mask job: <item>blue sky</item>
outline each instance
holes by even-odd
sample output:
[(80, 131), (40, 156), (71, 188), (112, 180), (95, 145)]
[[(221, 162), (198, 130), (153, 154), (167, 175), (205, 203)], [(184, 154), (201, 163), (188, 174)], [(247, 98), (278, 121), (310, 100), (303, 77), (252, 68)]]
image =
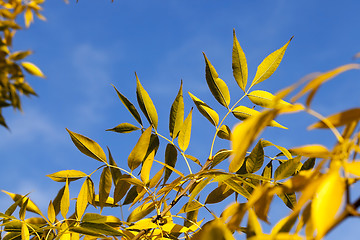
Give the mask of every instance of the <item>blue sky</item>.
[[(47, 77), (46, 81), (29, 76), (28, 80), (40, 96), (22, 100), (24, 113), (14, 112), (10, 109), (3, 111), (11, 131), (0, 129), (0, 153), (2, 164), (0, 189), (23, 194), (32, 192), (30, 196), (42, 209), (46, 209), (48, 203), (62, 185), (51, 181), (45, 175), (61, 170), (76, 169), (89, 173), (98, 166), (97, 162), (81, 154), (74, 146), (64, 128), (83, 134), (95, 140), (104, 148), (109, 146), (118, 164), (126, 166), (127, 157), (136, 141), (137, 133), (126, 136), (103, 131), (123, 122), (136, 123), (122, 105), (111, 85), (113, 84), (134, 103), (136, 103), (134, 70), (138, 73), (141, 82), (152, 98), (158, 110), (160, 131), (168, 137), (168, 119), (170, 107), (175, 97), (182, 78), (184, 82), (184, 92), (190, 91), (216, 109), (221, 109), (220, 105), (213, 99), (206, 85), (202, 52), (205, 52), (221, 77), (229, 86), (233, 101), (241, 92), (231, 74), (232, 29), (236, 29), (237, 37), (247, 57), (250, 79), (254, 76), (258, 65), (268, 54), (284, 45), (294, 35), (278, 71), (269, 79), (259, 85), (257, 89), (274, 92), (295, 82), (308, 73), (329, 70), (337, 66), (351, 62), (354, 54), (360, 51), (359, 39), (360, 5), (359, 1), (347, 1), (341, 4), (337, 1), (288, 1), (282, 0), (264, 1), (179, 1), (171, 0), (155, 1), (141, 0), (137, 1), (81, 0), (67, 4), (60, 0), (48, 0), (44, 5), (44, 14), (47, 18), (46, 22), (36, 20), (29, 30), (18, 32), (14, 43), (14, 50), (31, 49), (35, 52), (29, 59), (40, 67)], [(322, 87), (313, 105), (314, 109), (325, 115), (349, 108), (359, 106), (358, 90), (360, 85), (358, 72), (347, 72)], [(308, 143), (320, 143), (331, 147), (335, 140), (333, 136), (323, 131), (307, 131), (306, 127), (316, 120), (301, 114), (296, 116), (288, 116), (279, 118), (290, 130), (271, 129), (265, 133), (266, 139), (288, 148)], [(191, 146), (188, 151), (200, 159), (207, 157), (212, 136), (211, 125), (195, 110)], [(351, 229), (359, 221), (353, 221), (347, 226), (342, 226), (326, 239), (335, 239), (346, 231), (346, 239), (356, 239)], [(0, 212), (10, 203), (8, 197), (0, 193)], [(185, 110), (187, 114), (193, 104), (185, 93)], [(217, 148), (228, 147), (228, 143), (220, 142)]]

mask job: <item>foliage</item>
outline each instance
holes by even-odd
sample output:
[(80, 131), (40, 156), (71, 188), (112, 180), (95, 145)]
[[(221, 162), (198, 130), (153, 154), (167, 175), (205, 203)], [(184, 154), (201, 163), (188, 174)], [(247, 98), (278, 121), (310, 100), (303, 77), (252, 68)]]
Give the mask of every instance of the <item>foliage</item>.
[(0, 124), (5, 127), (8, 128), (8, 127), (2, 114), (2, 108), (11, 106), (15, 109), (21, 110), (21, 106), (20, 95), (23, 94), (26, 96), (36, 95), (35, 91), (25, 79), (25, 72), (38, 77), (45, 77), (41, 70), (37, 66), (30, 62), (23, 60), (33, 53), (29, 50), (12, 52), (12, 47), (13, 39), (16, 32), (22, 29), (18, 22), (18, 18), (23, 15), (25, 23), (25, 27), (28, 28), (34, 20), (34, 14), (41, 20), (45, 20), (45, 17), (41, 15), (42, 8), (41, 5), (45, 0), (31, 0), (27, 1), (17, 0), (0, 0), (0, 71)]
[[(15, 202), (5, 212), (0, 214), (3, 239), (79, 239), (112, 238), (131, 239), (232, 239), (239, 234), (249, 239), (321, 239), (347, 217), (360, 215), (356, 210), (360, 203), (360, 199), (350, 203), (350, 188), (360, 176), (360, 165), (356, 158), (359, 151), (360, 133), (355, 130), (360, 117), (360, 110), (356, 108), (325, 117), (311, 109), (310, 105), (320, 86), (340, 73), (353, 69), (360, 69), (359, 64), (348, 64), (321, 74), (314, 75), (275, 94), (262, 90), (253, 90), (254, 86), (266, 80), (275, 72), (282, 60), (291, 39), (283, 46), (266, 57), (258, 67), (254, 79), (248, 82), (248, 70), (246, 57), (237, 39), (234, 30), (232, 64), (233, 74), (236, 82), (244, 94), (235, 101), (231, 101), (229, 89), (205, 54), (205, 78), (210, 91), (214, 97), (227, 112), (221, 118), (217, 110), (189, 92), (189, 96), (198, 110), (214, 127), (214, 135), (208, 159), (199, 159), (187, 153), (191, 137), (193, 108), (185, 112), (182, 82), (170, 110), (168, 137), (158, 131), (158, 115), (152, 100), (135, 73), (138, 108), (114, 86), (115, 92), (125, 107), (134, 118), (134, 123), (121, 123), (107, 131), (122, 133), (139, 132), (140, 136), (128, 157), (128, 168), (116, 163), (109, 148), (105, 151), (94, 140), (67, 129), (75, 147), (88, 157), (98, 161), (99, 167), (89, 174), (76, 170), (63, 170), (47, 176), (63, 185), (56, 196), (49, 204), (47, 214), (42, 213), (29, 197), (6, 192)], [(287, 128), (274, 120), (279, 115), (304, 111), (320, 120), (309, 128), (324, 128), (333, 131), (338, 143), (331, 150), (321, 145), (307, 145), (289, 149), (258, 137), (266, 127)], [(263, 233), (260, 221), (268, 223), (268, 212), (274, 197), (279, 197), (292, 211), (272, 227), (271, 233)], [(104, 208), (121, 208), (128, 205), (131, 209), (127, 218), (101, 214)], [(76, 199), (70, 199), (70, 182), (83, 181)], [(215, 153), (216, 141), (230, 141), (232, 149), (221, 149)], [(242, 121), (231, 130), (224, 121), (231, 116)], [(260, 111), (241, 105), (246, 98), (263, 110)], [(183, 161), (189, 170), (187, 174), (177, 169), (177, 161)], [(220, 213), (214, 213), (209, 209), (211, 204), (217, 204), (224, 210)], [(198, 211), (209, 211), (214, 219), (202, 219)], [(229, 196), (235, 196), (235, 202), (227, 206), (222, 205)], [(283, 100), (297, 89), (299, 90), (290, 103)], [(96, 193), (94, 172), (101, 172)], [(280, 153), (271, 157), (267, 147), (272, 147)], [(164, 154), (158, 154), (160, 143), (166, 144)], [(33, 212), (37, 217), (25, 218), (26, 212)], [(307, 93), (305, 105), (297, 101)], [(90, 206), (101, 209), (97, 213), (91, 212)], [(219, 166), (226, 166), (226, 169), (218, 169)], [(18, 208), (18, 218), (14, 213)], [(228, 165), (225, 159), (231, 159)], [(155, 175), (151, 169), (157, 169)], [(140, 114), (140, 109), (147, 122)], [(339, 127), (344, 128), (340, 134)]]

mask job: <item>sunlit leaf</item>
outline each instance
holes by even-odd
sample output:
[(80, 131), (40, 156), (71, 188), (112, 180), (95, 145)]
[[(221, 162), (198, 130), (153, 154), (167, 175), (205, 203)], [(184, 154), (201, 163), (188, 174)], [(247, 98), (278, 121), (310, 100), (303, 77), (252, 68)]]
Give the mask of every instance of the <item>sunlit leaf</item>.
[(217, 113), (210, 107), (204, 102), (189, 92), (188, 92), (190, 96), (194, 102), (197, 108), (202, 115), (210, 121), (210, 123), (214, 125), (215, 126), (217, 126), (219, 121), (219, 117)]
[(347, 162), (343, 163), (344, 165), (344, 170), (348, 173), (358, 176), (360, 176), (360, 162), (356, 161), (352, 162)]
[(87, 208), (88, 202), (88, 193), (89, 191), (88, 186), (88, 182), (86, 181), (85, 180), (79, 192), (76, 202), (76, 213), (78, 221), (80, 219), (84, 213), (86, 208)]
[(231, 136), (231, 132), (230, 128), (226, 125), (222, 125), (217, 133), (217, 135), (218, 137), (223, 139), (230, 140)]
[(193, 189), (190, 194), (189, 202), (192, 202), (195, 198), (207, 185), (212, 179), (211, 178), (208, 178), (204, 179), (198, 183), (197, 184)]
[(330, 152), (329, 151), (325, 146), (316, 144), (312, 144), (314, 145), (305, 145), (303, 146), (290, 149), (291, 152), (295, 154), (307, 157), (314, 157), (323, 158), (327, 158), (330, 156)]
[(180, 149), (184, 151), (185, 152), (190, 142), (191, 133), (192, 121), (192, 109), (191, 109), (183, 124), (181, 129), (180, 130), (178, 138), (178, 142)]
[(250, 208), (248, 211), (248, 221), (246, 234), (248, 239), (249, 238), (253, 236), (261, 235), (262, 233), (262, 229), (257, 217), (253, 209)]
[(149, 181), (150, 172), (151, 170), (155, 155), (156, 150), (154, 148), (146, 157), (144, 161), (143, 160), (143, 165), (142, 165), (140, 177), (144, 184), (147, 184)]
[(272, 169), (273, 171), (272, 161), (270, 161), (265, 167), (263, 170), (262, 175), (263, 177), (271, 179), (272, 177)]
[(241, 89), (245, 92), (246, 92), (246, 88), (248, 76), (248, 70), (246, 58), (244, 53), (236, 37), (235, 30), (233, 30), (233, 42), (232, 59), (232, 63), (233, 75), (237, 83)]
[(61, 200), (60, 205), (60, 209), (61, 215), (62, 215), (65, 220), (68, 212), (70, 204), (70, 200), (69, 191), (68, 181), (66, 180), (64, 191)]
[(21, 62), (22, 67), (29, 73), (32, 75), (34, 75), (40, 77), (45, 78), (45, 76), (42, 72), (37, 66), (32, 63), (28, 62)]
[(246, 168), (248, 173), (253, 173), (259, 170), (262, 166), (264, 162), (264, 151), (262, 145), (262, 141), (260, 140), (251, 152), (246, 162)]
[(108, 151), (110, 170), (111, 170), (111, 174), (113, 181), (113, 182), (115, 186), (118, 180), (122, 175), (122, 174), (119, 168), (117, 168), (117, 165), (112, 156), (110, 149), (107, 146)]
[(184, 109), (183, 92), (182, 88), (183, 84), (181, 80), (181, 83), (180, 88), (176, 97), (171, 107), (170, 113), (169, 126), (170, 136), (174, 139), (176, 138), (181, 129), (184, 119)]
[(48, 208), (48, 213), (47, 211), (48, 218), (50, 222), (50, 223), (54, 223), (55, 222), (55, 218), (56, 218), (54, 206), (51, 200), (50, 201)]
[(149, 188), (152, 188), (156, 186), (160, 183), (161, 178), (164, 172), (165, 168), (161, 168), (150, 180), (149, 184)]
[[(170, 166), (174, 168), (177, 160), (177, 150), (174, 145), (169, 143), (166, 148), (165, 153), (165, 163)], [(165, 169), (164, 181), (164, 185), (170, 176), (172, 172), (172, 170), (168, 168)]]
[(133, 210), (130, 214), (127, 219), (127, 222), (135, 222), (141, 219), (142, 219), (152, 212), (155, 208), (155, 204), (151, 202), (152, 203), (148, 203), (141, 205)]
[(139, 104), (140, 108), (151, 125), (153, 125), (155, 129), (157, 129), (158, 123), (158, 116), (154, 105), (150, 97), (146, 91), (142, 86), (140, 82), (136, 73), (135, 72), (136, 77), (137, 85), (136, 91), (138, 104)]
[(106, 157), (106, 156), (103, 150), (99, 145), (99, 144), (92, 140), (91, 139), (79, 134), (66, 129), (68, 132), (73, 142), (78, 149), (84, 154), (94, 159), (105, 163), (107, 162)]
[(106, 131), (112, 131), (120, 133), (128, 133), (138, 130), (139, 130), (141, 129), (129, 123), (122, 123), (120, 124), (115, 127), (111, 129), (107, 129)]
[(222, 182), (224, 183), (230, 188), (234, 191), (246, 198), (248, 199), (250, 197), (250, 193), (242, 186), (237, 182), (235, 181), (231, 178), (227, 179)]
[(99, 186), (99, 205), (101, 209), (105, 206), (106, 200), (107, 200), (111, 189), (112, 183), (112, 179), (111, 172), (109, 167), (104, 167), (100, 177)]
[(82, 221), (82, 222), (99, 223), (105, 223), (107, 219), (107, 217), (103, 215), (94, 213), (87, 213), (83, 216)]
[(339, 174), (338, 170), (331, 170), (327, 175), (322, 181), (320, 185), (318, 186), (318, 190), (312, 203), (312, 218), (314, 225), (317, 230), (317, 239), (321, 239), (335, 220), (335, 217), (338, 212), (342, 204), (345, 190), (345, 183)]
[(195, 236), (195, 239), (218, 240), (220, 239), (223, 240), (235, 240), (231, 232), (227, 227), (225, 223), (224, 223), (219, 219), (215, 219), (203, 226), (202, 230), (198, 233), (201, 235), (197, 238)]
[(185, 155), (186, 158), (191, 160), (200, 166), (202, 166), (202, 165), (199, 160), (199, 159), (196, 158), (196, 157), (186, 154)]
[(329, 126), (325, 123), (329, 122), (335, 127), (337, 127), (342, 126), (354, 121), (359, 121), (360, 119), (360, 108), (354, 108), (338, 113), (337, 113), (325, 118), (323, 121), (320, 121), (308, 127), (308, 129), (321, 128), (329, 128)]
[(282, 59), (289, 44), (293, 37), (283, 46), (283, 47), (275, 51), (266, 57), (258, 67), (257, 70), (256, 74), (252, 82), (250, 87), (251, 87), (269, 78), (275, 71), (279, 65)]
[(117, 94), (121, 101), (128, 110), (139, 124), (142, 125), (141, 117), (140, 116), (134, 105), (123, 95), (113, 86), (117, 93)]
[(188, 202), (182, 207), (178, 214), (185, 213), (197, 210), (204, 206), (204, 205), (199, 202), (194, 200), (195, 201)]
[(230, 94), (227, 86), (225, 82), (221, 79), (219, 77), (215, 69), (207, 58), (204, 52), (203, 54), (205, 59), (206, 67), (206, 80), (209, 88), (211, 92), (217, 101), (222, 105), (228, 108), (228, 106), (230, 102)]
[(222, 149), (220, 150), (214, 155), (212, 163), (212, 168), (216, 166), (218, 164), (226, 159), (232, 154), (232, 150)]
[(268, 92), (260, 90), (256, 90), (251, 92), (247, 95), (250, 100), (255, 104), (262, 107), (268, 108), (272, 108), (276, 106), (279, 107), (287, 107), (292, 105), (280, 99), (276, 101), (276, 97), (272, 94)]
[(285, 156), (289, 159), (292, 159), (293, 158), (290, 152), (285, 148), (281, 146), (276, 145), (272, 143), (269, 141), (262, 139), (262, 146), (265, 147), (269, 146), (273, 146), (280, 150), (284, 155)]
[(156, 228), (159, 226), (156, 223), (155, 224), (151, 218), (145, 218), (147, 219), (142, 219), (138, 221), (131, 226), (126, 229), (147, 229)]
[(279, 167), (275, 170), (274, 175), (274, 177), (275, 181), (276, 181), (287, 178), (293, 175), (298, 167), (298, 166), (300, 162), (300, 158), (298, 156), (297, 158), (291, 159), (288, 160), (281, 163)]
[(26, 200), (29, 199), (26, 208), (26, 210), (31, 212), (36, 213), (40, 215), (42, 215), (41, 211), (40, 210), (35, 204), (35, 203), (28, 198), (28, 197), (17, 194), (16, 194), (2, 190), (2, 192), (3, 192), (10, 196), (13, 200), (15, 202), (20, 201), (18, 202), (19, 206), (20, 206), (25, 203)]
[(24, 222), (22, 222), (21, 233), (21, 240), (29, 240), (29, 231), (26, 223)]
[(46, 175), (48, 177), (55, 181), (60, 182), (66, 182), (66, 178), (70, 182), (87, 176), (87, 174), (77, 170), (64, 170), (52, 174)]
[(151, 126), (148, 128), (143, 132), (135, 146), (131, 152), (128, 158), (128, 165), (131, 170), (133, 170), (137, 168), (141, 163), (144, 159), (146, 155), (150, 142), (152, 128)]

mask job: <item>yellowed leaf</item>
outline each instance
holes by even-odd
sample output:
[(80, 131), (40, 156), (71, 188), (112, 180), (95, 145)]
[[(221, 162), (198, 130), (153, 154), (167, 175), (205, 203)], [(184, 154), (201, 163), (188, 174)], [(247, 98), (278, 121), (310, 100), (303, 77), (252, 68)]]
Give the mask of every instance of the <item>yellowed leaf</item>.
[(357, 162), (345, 162), (344, 165), (344, 169), (346, 172), (357, 176), (360, 177), (360, 162), (356, 161)]
[(325, 123), (329, 122), (335, 127), (337, 127), (342, 126), (354, 121), (359, 121), (360, 119), (360, 108), (354, 108), (338, 113), (337, 113), (327, 117), (322, 121), (320, 121), (308, 127), (308, 129), (321, 128), (329, 128), (329, 126)]
[(21, 64), (24, 69), (29, 73), (36, 76), (40, 77), (45, 78), (45, 76), (42, 72), (37, 66), (32, 63), (28, 62), (22, 62)]
[(131, 226), (126, 229), (140, 229), (138, 230), (145, 229), (156, 228), (159, 226), (155, 223), (154, 223), (152, 218), (145, 218), (147, 219), (142, 219), (135, 223)]
[(88, 199), (88, 193), (89, 191), (88, 186), (88, 182), (86, 181), (85, 180), (81, 188), (77, 198), (76, 205), (76, 211), (77, 215), (76, 215), (78, 220), (80, 220), (85, 211), (86, 207), (87, 209)]
[(48, 213), (47, 213), (49, 221), (52, 223), (54, 223), (56, 218), (55, 213), (54, 205), (53, 204), (51, 200), (48, 207)]
[(331, 154), (328, 149), (324, 146), (322, 145), (314, 144), (312, 145), (306, 145), (290, 149), (290, 153), (291, 152), (295, 154), (307, 157), (327, 158), (331, 155)]
[(25, 222), (22, 222), (21, 227), (21, 240), (29, 240), (29, 231), (27, 226)]
[(149, 182), (150, 170), (151, 170), (154, 159), (155, 153), (155, 149), (150, 153), (149, 153), (143, 162), (143, 165), (142, 165), (140, 177), (144, 184), (147, 184)]
[(281, 99), (277, 99), (274, 95), (266, 91), (258, 90), (256, 90), (251, 92), (247, 95), (248, 97), (253, 103), (262, 107), (268, 108), (279, 107), (277, 108), (285, 107), (289, 107), (292, 105), (291, 104)]
[(62, 215), (65, 220), (68, 212), (70, 204), (70, 199), (69, 192), (68, 181), (66, 180), (63, 196), (62, 196), (60, 204), (60, 209), (61, 215)]
[(246, 88), (248, 76), (248, 70), (246, 58), (245, 54), (242, 49), (236, 37), (235, 30), (233, 30), (233, 42), (232, 59), (232, 63), (233, 75), (237, 83), (241, 89), (245, 92), (246, 92)]

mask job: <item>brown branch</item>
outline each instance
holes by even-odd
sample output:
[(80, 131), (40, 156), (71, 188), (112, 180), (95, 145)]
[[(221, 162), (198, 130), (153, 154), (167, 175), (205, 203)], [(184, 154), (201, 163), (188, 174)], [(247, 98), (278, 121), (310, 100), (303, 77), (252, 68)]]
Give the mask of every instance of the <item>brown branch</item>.
[[(197, 179), (195, 178), (189, 182), (189, 183), (181, 192), (171, 203), (171, 204), (166, 207), (163, 211), (152, 220), (154, 223), (163, 218), (176, 204), (187, 192), (195, 183)], [(206, 163), (203, 165), (201, 169), (198, 173), (200, 173), (206, 170), (208, 170), (207, 169), (212, 161), (212, 159), (207, 159)], [(133, 238), (132, 239), (132, 240), (136, 240), (140, 239), (143, 235), (147, 233), (148, 230), (143, 229)]]

